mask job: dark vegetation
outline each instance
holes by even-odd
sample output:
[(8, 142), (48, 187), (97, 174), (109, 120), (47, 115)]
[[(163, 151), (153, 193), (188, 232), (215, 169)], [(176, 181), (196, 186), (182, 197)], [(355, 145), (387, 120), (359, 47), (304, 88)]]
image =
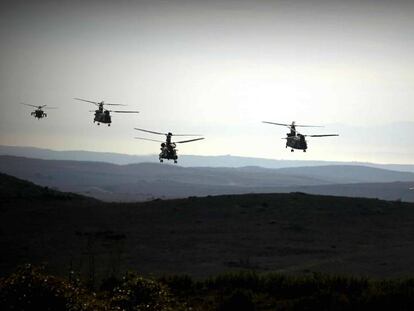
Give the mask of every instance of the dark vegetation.
[(414, 306), (414, 269), (412, 262), (414, 251), (414, 204), (397, 201), (389, 201), (308, 195), (303, 193), (227, 195), (223, 196), (174, 200), (155, 200), (144, 203), (105, 203), (85, 197), (38, 186), (0, 173), (0, 310), (191, 310), (292, 310), (412, 310)]
[(0, 279), (0, 309), (5, 311), (14, 310), (98, 310), (151, 310), (155, 311), (168, 310), (237, 310), (241, 311), (260, 310), (403, 310), (414, 310), (414, 279), (396, 280), (376, 280), (358, 277), (331, 276), (322, 274), (315, 274), (304, 276), (290, 276), (272, 273), (260, 275), (252, 272), (229, 273), (201, 280), (195, 280), (188, 276), (172, 276), (157, 278), (144, 278), (134, 273), (129, 272), (118, 278), (113, 277), (104, 281), (99, 288), (95, 289), (86, 286), (78, 279), (66, 279), (49, 275), (42, 269), (26, 265), (10, 275)]

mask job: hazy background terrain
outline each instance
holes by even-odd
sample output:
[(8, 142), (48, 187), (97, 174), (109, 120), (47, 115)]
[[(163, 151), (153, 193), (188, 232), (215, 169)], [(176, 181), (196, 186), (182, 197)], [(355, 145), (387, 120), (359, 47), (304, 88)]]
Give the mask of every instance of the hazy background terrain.
[[(186, 167), (232, 167), (257, 166), (267, 168), (278, 168), (308, 166), (341, 165), (360, 165), (399, 171), (414, 172), (414, 164), (386, 164), (352, 161), (353, 162), (318, 160), (308, 160), (305, 158), (301, 160), (259, 158), (238, 156), (226, 155), (211, 156), (203, 155), (187, 155), (179, 156), (179, 165)], [(150, 154), (144, 155), (128, 154), (109, 152), (95, 152), (80, 150), (68, 150), (60, 151), (48, 149), (31, 147), (9, 146), (0, 145), (0, 155), (8, 155), (50, 160), (64, 160), (102, 162), (106, 162), (116, 164), (129, 164), (146, 162), (159, 163), (158, 154)], [(168, 162), (163, 163), (168, 165)]]
[[(409, 165), (381, 165), (357, 163), (344, 163), (297, 161), (281, 161), (255, 158), (190, 156), (182, 158), (187, 167), (157, 163), (155, 156), (134, 156), (118, 154), (79, 152), (59, 152), (41, 149), (8, 147), (2, 146), (0, 150), (0, 171), (42, 185), (65, 191), (70, 191), (108, 201), (144, 201), (159, 198), (178, 198), (224, 194), (288, 192), (303, 192), (307, 193), (377, 198), (388, 200), (414, 201), (414, 191), (409, 189), (414, 186), (414, 173)], [(207, 162), (211, 166), (205, 166)]]

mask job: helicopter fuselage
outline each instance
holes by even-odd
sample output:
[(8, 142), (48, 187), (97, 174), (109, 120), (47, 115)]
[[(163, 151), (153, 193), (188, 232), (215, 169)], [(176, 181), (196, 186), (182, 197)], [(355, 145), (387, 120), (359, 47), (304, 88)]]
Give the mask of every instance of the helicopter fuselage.
[(101, 123), (108, 124), (109, 127), (111, 123), (111, 119), (110, 112), (107, 110), (101, 110), (99, 109), (95, 111), (94, 119), (94, 123), (97, 122), (99, 126), (100, 124)]
[(178, 160), (176, 145), (175, 143), (162, 143), (160, 148), (161, 152), (160, 151), (159, 158), (160, 162), (163, 162), (164, 159), (169, 160), (174, 160), (174, 163), (177, 163), (177, 158)]
[(38, 119), (40, 119), (44, 117), (47, 117), (47, 115), (43, 110), (39, 109), (36, 110), (32, 112), (31, 111), (31, 115)]
[(303, 150), (305, 153), (307, 149), (307, 143), (304, 136), (300, 134), (297, 135), (290, 133), (288, 135), (287, 133), (286, 144), (286, 148), (288, 147), (292, 148), (292, 152), (294, 148), (295, 149)]

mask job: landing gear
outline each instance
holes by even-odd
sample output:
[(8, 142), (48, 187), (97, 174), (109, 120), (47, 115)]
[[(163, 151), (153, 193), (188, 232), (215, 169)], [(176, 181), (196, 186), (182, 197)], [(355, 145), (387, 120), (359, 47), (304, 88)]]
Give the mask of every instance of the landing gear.
[(177, 160), (174, 160), (174, 163), (177, 164)]
[(163, 163), (163, 159), (159, 159), (160, 163)]
[(108, 128), (110, 125), (111, 124), (108, 124)]
[(304, 149), (303, 152), (306, 152), (306, 149)]
[(291, 152), (294, 152), (294, 149), (291, 149)]
[(100, 124), (101, 123), (97, 123), (99, 127)]

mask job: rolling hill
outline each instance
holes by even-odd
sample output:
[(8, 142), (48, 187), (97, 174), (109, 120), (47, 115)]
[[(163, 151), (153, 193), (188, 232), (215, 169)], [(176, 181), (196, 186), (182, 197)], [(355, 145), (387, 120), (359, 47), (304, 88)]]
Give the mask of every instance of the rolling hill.
[[(34, 264), (46, 264), (50, 272), (65, 276), (72, 271), (99, 279), (131, 269), (145, 275), (188, 274), (197, 277), (204, 277), (223, 272), (244, 270), (262, 272), (273, 271), (287, 273), (323, 272), (380, 277), (400, 277), (414, 273), (411, 259), (414, 253), (414, 205), (409, 203), (327, 196), (307, 195), (302, 193), (226, 195), (172, 200), (157, 200), (141, 203), (105, 203), (63, 193), (47, 199), (40, 194), (51, 190), (1, 174), (0, 179), (0, 193), (3, 199), (0, 211), (0, 246), (2, 250), (0, 265), (0, 275), (9, 274), (16, 265), (30, 262)], [(10, 188), (14, 190), (12, 196), (6, 200)]]
[[(190, 155), (180, 155), (179, 165), (186, 167), (237, 167), (254, 166), (274, 169), (292, 167), (326, 166), (329, 165), (351, 165), (364, 166), (399, 171), (414, 172), (414, 165), (406, 164), (384, 164), (360, 162), (317, 161), (315, 160), (286, 160), (258, 158), (229, 155), (208, 156)], [(121, 165), (140, 163), (158, 163), (158, 155), (136, 155), (105, 152), (98, 152), (78, 150), (59, 151), (41, 148), (31, 147), (0, 145), (0, 155), (6, 155), (49, 160), (87, 161), (98, 162), (104, 162)]]
[(155, 163), (143, 163), (120, 165), (102, 162), (69, 161), (57, 160), (46, 160), (9, 156), (0, 156), (0, 171), (21, 178), (29, 180), (43, 186), (52, 187), (65, 191), (75, 192), (108, 201), (137, 201), (150, 200), (156, 198), (181, 198), (191, 196), (200, 196), (226, 194), (259, 193), (290, 192), (299, 191), (318, 194), (326, 194), (380, 198), (390, 200), (414, 201), (414, 194), (408, 190), (414, 182), (414, 173), (394, 171), (362, 166), (348, 165), (270, 169), (252, 166), (236, 168), (214, 167), (185, 167)]

